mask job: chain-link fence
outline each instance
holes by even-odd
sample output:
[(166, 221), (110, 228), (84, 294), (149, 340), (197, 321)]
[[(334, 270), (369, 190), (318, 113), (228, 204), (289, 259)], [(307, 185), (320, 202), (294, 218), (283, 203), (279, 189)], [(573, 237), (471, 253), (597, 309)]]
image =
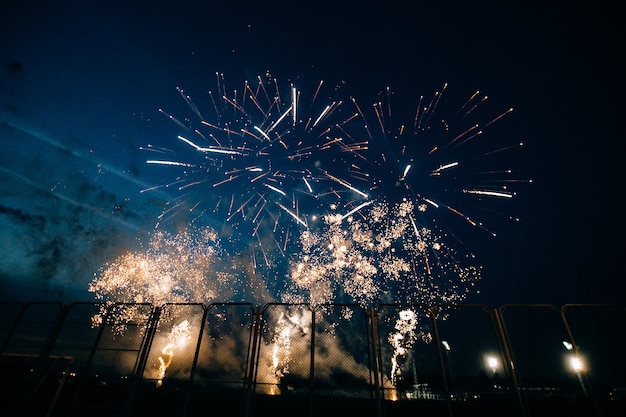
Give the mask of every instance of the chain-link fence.
[(455, 416), (477, 415), (490, 416), (626, 416), (626, 367), (622, 353), (626, 337), (626, 310), (612, 305), (507, 305), (494, 309), (479, 305), (383, 305), (367, 310), (355, 305), (268, 304), (261, 307), (246, 303), (170, 304), (155, 306), (149, 304), (45, 303), (0, 303), (0, 396), (6, 416), (137, 416), (156, 415), (189, 416), (288, 416), (295, 415), (321, 416), (340, 415), (387, 416), (432, 415)]

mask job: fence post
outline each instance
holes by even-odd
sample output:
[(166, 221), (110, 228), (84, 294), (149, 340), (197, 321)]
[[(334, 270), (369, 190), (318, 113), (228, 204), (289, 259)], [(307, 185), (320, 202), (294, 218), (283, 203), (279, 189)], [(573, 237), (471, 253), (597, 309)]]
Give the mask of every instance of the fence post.
[(246, 371), (244, 383), (245, 397), (242, 410), (242, 417), (247, 417), (250, 415), (252, 402), (256, 386), (256, 379), (257, 361), (259, 350), (258, 344), (260, 339), (262, 310), (261, 306), (257, 306), (252, 313), (252, 319), (249, 344)]
[(191, 369), (186, 393), (184, 402), (182, 416), (187, 416), (189, 409), (189, 404), (191, 400), (194, 384), (194, 380), (203, 336), (204, 331), (204, 327), (207, 319), (208, 309), (206, 306), (202, 305), (203, 312), (201, 321), (201, 325), (198, 337), (196, 341), (196, 346), (195, 350)]
[(370, 319), (370, 329), (372, 336), (372, 353), (374, 373), (374, 414), (375, 417), (382, 417), (382, 401), (381, 397), (382, 391), (379, 357), (379, 352), (377, 343), (378, 331), (376, 324), (377, 319), (375, 310), (372, 306), (370, 309), (369, 321)]
[(155, 306), (149, 317), (148, 326), (136, 364), (133, 374), (133, 379), (128, 393), (127, 400), (122, 413), (122, 417), (130, 416), (138, 385), (143, 377), (143, 373), (154, 337), (157, 329), (161, 311), (161, 306)]
[(443, 356), (441, 339), (439, 333), (437, 322), (437, 317), (438, 315), (434, 308), (430, 308), (428, 309), (433, 327), (433, 330), (439, 359), (439, 363), (444, 387), (444, 391), (446, 398), (447, 411), (449, 416), (452, 417), (453, 415), (451, 400), (452, 402), (452, 394), (450, 391), (447, 379), (446, 369)]
[[(45, 371), (46, 363), (49, 358), (52, 347), (59, 333), (68, 311), (68, 307), (65, 305), (61, 305), (60, 310), (55, 319), (52, 327), (48, 334), (44, 343), (39, 353), (30, 384), (25, 390), (16, 412), (18, 416), (25, 412), (27, 405), (32, 399), (45, 379), (47, 372)], [(22, 317), (20, 312), (20, 316), (16, 321), (11, 331), (13, 331), (17, 324), (17, 320)], [(50, 407), (54, 407), (54, 404), (50, 404)], [(26, 305), (23, 309), (27, 307)], [(54, 304), (58, 303), (50, 303)]]
[(314, 385), (315, 353), (315, 340), (316, 326), (315, 315), (316, 309), (309, 306), (311, 313), (311, 328), (310, 351), (310, 358), (309, 381), (309, 417), (314, 417), (313, 406), (313, 397)]
[[(586, 371), (582, 372), (576, 372), (586, 401), (592, 403), (587, 405), (594, 409), (589, 411), (598, 416), (602, 416), (602, 408), (598, 405), (596, 397), (593, 392), (589, 377)], [(572, 330), (566, 317), (566, 311), (569, 306), (582, 306), (580, 305), (569, 304), (561, 307), (560, 314), (563, 323), (571, 343), (574, 354), (578, 357), (580, 354), (579, 347), (574, 338)]]
[(510, 347), (510, 342), (501, 310), (493, 309), (498, 329), (499, 336), (502, 342), (502, 346), (505, 354), (505, 366), (512, 382), (518, 404), (519, 409), (518, 409), (520, 417), (526, 417), (528, 413), (526, 408), (526, 404), (522, 396), (519, 384), (519, 380), (517, 374)]

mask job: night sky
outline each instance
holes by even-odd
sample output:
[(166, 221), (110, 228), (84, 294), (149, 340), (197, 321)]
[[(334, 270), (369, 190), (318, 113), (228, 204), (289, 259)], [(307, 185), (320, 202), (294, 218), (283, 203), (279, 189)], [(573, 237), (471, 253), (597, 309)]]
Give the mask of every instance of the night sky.
[(151, 143), (176, 142), (176, 127), (157, 111), (160, 107), (183, 118), (190, 113), (175, 87), (206, 104), (206, 91), (215, 87), (215, 72), (222, 72), (231, 87), (243, 86), (243, 80), (269, 72), (280, 80), (323, 80), (343, 88), (364, 103), (370, 103), (389, 85), (397, 94), (396, 106), (414, 107), (419, 95), (428, 96), (448, 82), (448, 96), (459, 102), (476, 90), (484, 92), (497, 109), (516, 108), (499, 131), (507, 143), (524, 142), (525, 146), (508, 158), (521, 178), (532, 179), (532, 183), (522, 187), (508, 208), (520, 222), (495, 221), (498, 237), (486, 239), (479, 233), (464, 235), (464, 245), (474, 251), (484, 268), (479, 292), (467, 301), (495, 306), (510, 303), (552, 303), (625, 302), (622, 261), (624, 218), (621, 202), (624, 100), (624, 15), (614, 4), (581, 5), (577, 3), (481, 6), (451, 2), (309, 2), (305, 7), (295, 2), (108, 2), (94, 6), (75, 1), (48, 2), (24, 1), (3, 8), (0, 24), (0, 300), (91, 300), (87, 285), (104, 264), (137, 247), (153, 231), (170, 191), (140, 192), (167, 179), (167, 171), (146, 165), (147, 155), (139, 149)]

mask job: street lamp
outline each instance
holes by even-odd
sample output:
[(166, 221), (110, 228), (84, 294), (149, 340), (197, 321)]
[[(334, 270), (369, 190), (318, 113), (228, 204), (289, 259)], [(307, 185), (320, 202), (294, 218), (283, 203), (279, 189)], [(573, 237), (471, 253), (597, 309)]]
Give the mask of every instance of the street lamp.
[(567, 341), (562, 341), (563, 345), (570, 353), (567, 358), (568, 364), (571, 370), (575, 373), (580, 384), (582, 390), (585, 397), (587, 397), (587, 392), (585, 384), (582, 378), (582, 374), (586, 371), (586, 367), (583, 358), (579, 354), (574, 348), (573, 344)]
[(455, 380), (452, 367), (452, 360), (450, 356), (451, 348), (450, 344), (445, 340), (442, 340), (441, 343), (444, 349), (449, 373), (450, 373), (450, 377), (451, 387), (453, 391), (456, 389), (455, 384)]

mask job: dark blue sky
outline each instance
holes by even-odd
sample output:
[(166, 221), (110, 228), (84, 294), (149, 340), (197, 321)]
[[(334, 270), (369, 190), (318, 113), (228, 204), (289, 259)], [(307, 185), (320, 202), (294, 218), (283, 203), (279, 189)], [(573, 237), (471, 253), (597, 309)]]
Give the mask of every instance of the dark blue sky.
[(178, 85), (194, 96), (213, 88), (216, 70), (224, 73), (232, 86), (268, 70), (279, 79), (323, 79), (335, 84), (345, 82), (345, 88), (363, 103), (372, 102), (379, 90), (391, 85), (402, 103), (413, 106), (413, 97), (430, 94), (447, 81), (452, 97), (465, 97), (479, 88), (500, 108), (516, 108), (503, 133), (527, 145), (511, 160), (524, 177), (533, 179), (533, 185), (521, 189), (512, 207), (522, 222), (501, 225), (496, 241), (476, 237), (476, 252), (485, 268), (480, 293), (472, 301), (495, 305), (521, 301), (546, 303), (624, 301), (622, 260), (623, 212), (619, 203), (623, 178), (621, 159), (624, 108), (623, 13), (611, 4), (511, 5), (486, 6), (392, 1), (367, 5), (360, 2), (312, 2), (304, 7), (293, 2), (110, 2), (94, 6), (75, 1), (49, 2), (24, 1), (4, 8), (0, 22), (0, 245), (0, 288), (7, 298), (86, 298), (86, 285), (101, 265), (132, 247), (153, 228), (165, 195), (139, 193), (157, 181), (138, 148), (154, 141), (166, 142), (177, 134), (156, 109), (185, 110), (175, 89)]

